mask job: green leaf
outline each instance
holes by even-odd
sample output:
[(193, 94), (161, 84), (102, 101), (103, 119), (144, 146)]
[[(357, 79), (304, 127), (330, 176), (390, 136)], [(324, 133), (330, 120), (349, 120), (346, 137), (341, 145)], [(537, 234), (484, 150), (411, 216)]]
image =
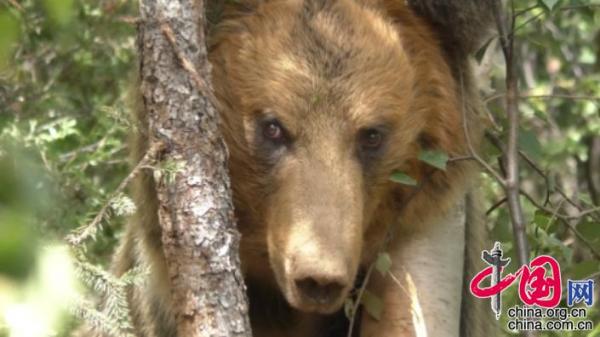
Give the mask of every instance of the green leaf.
[(448, 156), (445, 152), (441, 151), (431, 150), (427, 150), (421, 152), (418, 159), (432, 166), (442, 170), (446, 170), (446, 166), (448, 161)]
[(542, 148), (535, 133), (529, 130), (519, 129), (519, 148), (523, 151), (534, 160), (539, 161), (542, 156)]
[(494, 40), (494, 38), (490, 38), (475, 54), (475, 58), (478, 64), (480, 64), (484, 57), (486, 52), (491, 44)]
[(559, 1), (560, 0), (541, 0), (542, 4), (549, 10), (551, 11)]
[(345, 315), (349, 320), (352, 318), (354, 309), (354, 301), (351, 299), (353, 298), (346, 298), (345, 302), (344, 303), (344, 311)]
[(543, 211), (539, 210), (536, 210), (534, 215), (534, 219), (533, 221), (538, 227), (542, 228), (546, 231), (552, 232), (553, 225), (554, 225), (556, 221), (557, 220), (552, 218), (552, 216)]
[(392, 265), (392, 261), (389, 255), (389, 254), (384, 252), (379, 254), (375, 263), (375, 267), (381, 274), (385, 276), (390, 269), (391, 265)]
[(600, 222), (589, 221), (582, 221), (577, 225), (577, 229), (582, 236), (591, 243), (600, 243)]
[(0, 11), (0, 32), (2, 32), (0, 35), (0, 71), (4, 67), (8, 66), (8, 62), (16, 43), (18, 40), (21, 33), (19, 20), (7, 11)]
[(406, 185), (411, 186), (415, 186), (417, 185), (417, 181), (413, 178), (404, 173), (400, 172), (401, 171), (396, 171), (391, 175), (390, 180), (397, 183)]
[(43, 4), (49, 16), (53, 22), (62, 25), (69, 23), (73, 17), (75, 13), (74, 2), (73, 0), (44, 0)]
[(592, 260), (588, 260), (572, 265), (569, 270), (569, 274), (570, 278), (576, 280), (580, 280), (585, 278), (599, 271), (600, 271), (600, 262)]
[(375, 320), (380, 320), (383, 309), (383, 301), (377, 296), (369, 291), (365, 289), (360, 300), (360, 302), (365, 308), (371, 317), (372, 316)]

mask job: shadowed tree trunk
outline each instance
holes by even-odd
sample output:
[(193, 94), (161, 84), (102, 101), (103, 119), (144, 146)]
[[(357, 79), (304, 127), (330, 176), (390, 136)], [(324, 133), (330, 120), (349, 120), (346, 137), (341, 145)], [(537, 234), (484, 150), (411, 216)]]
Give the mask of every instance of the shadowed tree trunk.
[(172, 167), (156, 177), (162, 239), (171, 285), (171, 294), (178, 334), (183, 337), (204, 336), (251, 336), (247, 311), (247, 303), (238, 252), (239, 234), (235, 228), (229, 178), (226, 169), (226, 147), (217, 127), (217, 115), (210, 85), (210, 66), (207, 59), (204, 31), (204, 2), (195, 0), (141, 0), (140, 5), (141, 16), (138, 41), (140, 60), (141, 91), (150, 129), (151, 144), (162, 144), (163, 150), (160, 157), (163, 166)]

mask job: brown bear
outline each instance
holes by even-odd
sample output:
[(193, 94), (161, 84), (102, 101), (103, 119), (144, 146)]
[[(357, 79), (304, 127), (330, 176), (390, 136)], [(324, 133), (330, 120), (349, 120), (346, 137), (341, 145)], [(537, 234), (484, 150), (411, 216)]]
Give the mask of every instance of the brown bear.
[[(476, 149), (481, 129), (476, 115), (481, 108), (469, 58), (486, 35), (492, 19), (493, 0), (442, 1), (434, 0), (234, 0), (222, 10), (220, 22), (210, 30), (209, 56), (213, 67), (213, 86), (221, 107), (221, 128), (230, 152), (229, 165), (238, 227), (242, 235), (240, 254), (250, 302), (250, 315), (254, 336), (301, 336), (305, 337), (346, 336), (349, 322), (340, 314), (345, 300), (356, 293), (368, 274), (368, 292), (384, 300), (380, 321), (363, 311), (355, 321), (354, 336), (488, 336), (486, 318), (477, 319), (478, 309), (462, 293), (471, 262), (466, 242), (474, 240), (476, 212), (468, 192), (474, 174), (472, 162), (452, 159), (468, 156), (471, 146)], [(139, 337), (176, 336), (170, 312), (168, 281), (162, 253), (152, 177), (147, 174), (137, 179), (135, 197), (139, 206), (137, 218), (129, 228), (114, 269), (119, 274), (140, 263), (151, 266), (151, 280), (147, 288), (132, 291), (133, 317)], [(441, 151), (451, 158), (443, 171), (418, 159), (424, 151)], [(381, 275), (370, 268), (380, 251), (388, 252), (393, 261), (389, 275)], [(396, 183), (389, 178), (397, 171), (417, 181), (414, 185)], [(143, 154), (147, 142), (142, 132), (135, 147)], [(469, 243), (468, 247), (480, 252), (483, 246)]]

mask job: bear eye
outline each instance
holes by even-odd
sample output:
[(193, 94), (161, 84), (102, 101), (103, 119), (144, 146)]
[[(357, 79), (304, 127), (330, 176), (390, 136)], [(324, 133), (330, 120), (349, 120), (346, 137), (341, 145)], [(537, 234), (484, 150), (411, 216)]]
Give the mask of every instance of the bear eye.
[(359, 140), (360, 146), (363, 150), (370, 151), (374, 151), (380, 148), (383, 142), (383, 136), (382, 132), (376, 129), (372, 128), (370, 129), (366, 129), (361, 132), (359, 136)]
[(283, 129), (279, 122), (275, 120), (272, 120), (264, 123), (262, 133), (265, 139), (267, 139), (275, 143), (283, 143), (285, 137)]

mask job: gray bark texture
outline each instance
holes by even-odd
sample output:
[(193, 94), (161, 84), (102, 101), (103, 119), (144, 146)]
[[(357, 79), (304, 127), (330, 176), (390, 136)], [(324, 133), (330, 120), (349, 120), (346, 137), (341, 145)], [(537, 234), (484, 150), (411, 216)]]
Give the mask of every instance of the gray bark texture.
[(140, 5), (141, 18), (139, 28), (140, 75), (144, 109), (149, 122), (151, 143), (162, 144), (161, 163), (173, 163), (177, 169), (173, 177), (164, 173), (155, 177), (159, 202), (158, 214), (162, 231), (162, 241), (169, 274), (172, 304), (179, 337), (212, 336), (251, 336), (245, 287), (240, 269), (239, 246), (239, 234), (234, 223), (230, 184), (226, 167), (227, 149), (218, 129), (218, 117), (210, 85), (210, 65), (207, 59), (204, 31), (204, 2), (197, 0), (141, 0)]

